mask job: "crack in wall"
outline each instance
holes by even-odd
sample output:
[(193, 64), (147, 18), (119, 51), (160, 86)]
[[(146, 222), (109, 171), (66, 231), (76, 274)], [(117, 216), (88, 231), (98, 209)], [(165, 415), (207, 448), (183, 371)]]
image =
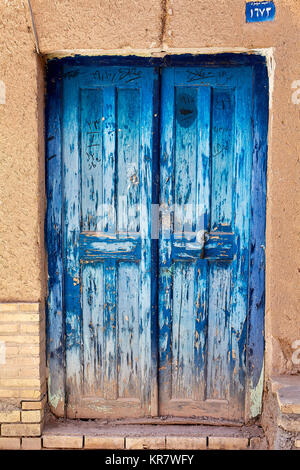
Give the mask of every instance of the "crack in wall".
[(168, 0), (161, 0), (161, 11), (162, 9), (161, 16), (161, 27), (159, 37), (159, 46), (162, 47), (163, 47), (164, 42), (165, 38), (167, 24), (168, 14)]

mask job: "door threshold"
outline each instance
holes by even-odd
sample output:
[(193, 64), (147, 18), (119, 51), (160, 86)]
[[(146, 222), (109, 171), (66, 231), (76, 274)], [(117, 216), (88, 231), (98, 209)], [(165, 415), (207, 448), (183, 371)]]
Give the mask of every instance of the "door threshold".
[(103, 420), (67, 420), (59, 419), (46, 422), (42, 436), (42, 448), (69, 449), (73, 448), (82, 449), (172, 449), (188, 450), (221, 449), (244, 449), (265, 448), (264, 432), (258, 425), (240, 425), (236, 426), (209, 424), (202, 424), (193, 420), (193, 424), (188, 424), (186, 420), (180, 423), (169, 418), (161, 423), (154, 419), (146, 424), (138, 424), (132, 420), (108, 422)]
[(237, 427), (241, 427), (245, 424), (243, 422), (223, 419), (202, 417), (202, 418), (194, 417), (196, 418), (190, 417), (191, 418), (179, 417), (162, 416), (158, 417), (130, 418), (115, 419), (113, 420), (103, 419), (105, 420), (97, 419), (93, 420), (89, 419), (79, 419), (85, 422), (89, 421), (96, 422), (99, 424), (115, 426), (116, 425), (157, 425), (161, 426), (168, 425), (175, 425), (190, 426), (194, 425), (197, 426), (202, 425), (207, 426), (218, 426)]

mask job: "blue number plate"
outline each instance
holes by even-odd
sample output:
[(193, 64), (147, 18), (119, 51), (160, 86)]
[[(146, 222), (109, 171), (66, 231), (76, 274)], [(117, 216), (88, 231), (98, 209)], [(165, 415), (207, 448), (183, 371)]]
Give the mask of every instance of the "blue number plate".
[(250, 2), (246, 3), (246, 20), (248, 23), (257, 22), (273, 21), (275, 18), (275, 14), (276, 10), (275, 5), (273, 1), (269, 2), (270, 1), (264, 1), (260, 2)]

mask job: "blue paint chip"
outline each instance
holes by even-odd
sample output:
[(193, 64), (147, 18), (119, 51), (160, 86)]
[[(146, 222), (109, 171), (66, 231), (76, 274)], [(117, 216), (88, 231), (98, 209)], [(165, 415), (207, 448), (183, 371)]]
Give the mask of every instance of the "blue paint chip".
[(275, 5), (273, 1), (269, 2), (270, 1), (265, 1), (261, 2), (250, 2), (246, 3), (246, 23), (260, 22), (273, 21), (275, 18), (276, 9)]

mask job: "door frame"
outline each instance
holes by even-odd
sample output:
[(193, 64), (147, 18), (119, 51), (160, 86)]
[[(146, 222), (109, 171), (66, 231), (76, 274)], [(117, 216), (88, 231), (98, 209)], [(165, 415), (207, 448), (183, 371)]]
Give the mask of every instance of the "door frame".
[[(231, 67), (245, 65), (252, 67), (253, 73), (253, 106), (251, 191), (250, 249), (249, 276), (247, 347), (247, 372), (245, 423), (261, 413), (263, 385), (265, 337), (264, 331), (265, 319), (265, 246), (268, 134), (269, 110), (269, 82), (266, 58), (261, 55), (223, 53), (215, 55), (195, 55), (189, 54), (164, 56), (160, 58), (131, 56), (127, 57), (115, 56), (87, 57), (77, 56), (47, 61), (46, 116), (45, 136), (46, 152), (46, 187), (47, 207), (45, 225), (46, 250), (48, 259), (48, 295), (46, 304), (47, 354), (47, 364), (49, 369), (48, 388), (48, 399), (51, 410), (56, 416), (63, 417), (66, 413), (65, 353), (63, 262), (63, 187), (62, 154), (62, 89), (63, 67), (67, 65), (107, 65), (159, 67), (178, 66), (214, 66)], [(152, 365), (157, 361), (157, 305), (156, 298), (158, 289), (152, 289)], [(159, 119), (156, 119), (155, 139), (153, 152), (153, 175), (159, 174)], [(152, 416), (156, 416), (158, 407), (157, 372), (153, 369), (152, 378), (153, 387), (151, 400)], [(153, 178), (153, 204), (157, 204), (159, 196), (159, 179)], [(153, 263), (157, 264), (157, 243), (153, 241)], [(156, 95), (153, 100), (156, 108), (153, 112), (158, 113), (159, 100)]]

